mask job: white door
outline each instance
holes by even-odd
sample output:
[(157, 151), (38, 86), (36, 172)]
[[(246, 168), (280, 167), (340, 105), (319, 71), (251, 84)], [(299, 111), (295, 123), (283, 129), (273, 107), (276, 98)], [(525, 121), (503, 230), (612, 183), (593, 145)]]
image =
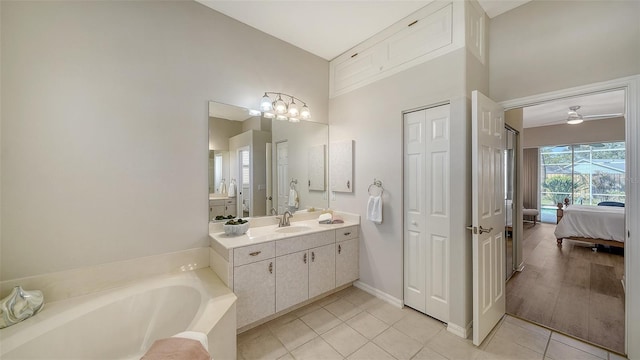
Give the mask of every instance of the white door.
[(277, 188), (277, 208), (278, 214), (282, 214), (289, 207), (287, 207), (289, 191), (288, 172), (288, 142), (286, 141), (276, 143), (276, 148)]
[(335, 288), (336, 286), (336, 263), (335, 244), (329, 244), (324, 246), (310, 249), (309, 254), (310, 259), (309, 266), (309, 298), (312, 298)]
[(478, 91), (472, 91), (472, 223), (473, 291), (473, 344), (479, 346), (505, 313), (505, 247), (504, 230), (505, 226), (503, 176), (503, 156), (504, 112), (502, 108)]
[(309, 255), (307, 250), (299, 252), (276, 257), (275, 297), (276, 312), (279, 312), (292, 306), (308, 299), (309, 295), (309, 277), (308, 273), (309, 265)]
[(449, 312), (449, 278), (448, 274), (450, 221), (449, 157), (450, 139), (449, 133), (450, 105), (436, 107), (404, 114), (404, 279), (404, 304), (447, 323)]

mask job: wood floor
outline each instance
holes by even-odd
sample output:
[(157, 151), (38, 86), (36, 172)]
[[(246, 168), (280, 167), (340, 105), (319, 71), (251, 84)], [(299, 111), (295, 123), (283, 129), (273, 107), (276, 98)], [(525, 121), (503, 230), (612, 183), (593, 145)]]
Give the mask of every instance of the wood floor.
[(588, 244), (565, 240), (561, 249), (557, 247), (554, 235), (555, 225), (539, 223), (536, 225), (525, 223), (523, 241), (524, 271), (514, 274), (507, 284), (507, 313), (548, 327), (620, 353), (624, 353), (624, 306), (625, 296), (621, 281), (624, 273), (624, 258), (621, 252), (613, 253), (601, 250), (594, 252)]

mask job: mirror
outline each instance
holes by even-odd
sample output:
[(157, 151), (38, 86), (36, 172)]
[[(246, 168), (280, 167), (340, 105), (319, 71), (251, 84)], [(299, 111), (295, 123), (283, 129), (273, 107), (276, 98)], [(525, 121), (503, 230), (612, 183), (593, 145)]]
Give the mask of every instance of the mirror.
[(312, 208), (328, 208), (328, 125), (316, 122), (304, 121), (296, 123), (266, 118), (245, 108), (212, 101), (209, 104), (209, 217), (211, 222), (228, 216), (256, 217), (270, 215), (272, 207), (281, 215), (286, 209), (293, 212)]

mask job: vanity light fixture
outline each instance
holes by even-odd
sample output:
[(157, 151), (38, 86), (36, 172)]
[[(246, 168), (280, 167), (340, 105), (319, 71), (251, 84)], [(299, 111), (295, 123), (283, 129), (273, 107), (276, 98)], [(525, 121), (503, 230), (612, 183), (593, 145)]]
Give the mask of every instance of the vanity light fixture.
[[(310, 120), (311, 116), (309, 108), (304, 101), (296, 97), (284, 93), (272, 92), (265, 92), (260, 102), (260, 108), (263, 112), (263, 116), (267, 118), (275, 118), (279, 120), (288, 120), (291, 122), (298, 122), (301, 120)], [(297, 104), (302, 104), (302, 107), (301, 107)], [(297, 99), (299, 103), (295, 103)]]

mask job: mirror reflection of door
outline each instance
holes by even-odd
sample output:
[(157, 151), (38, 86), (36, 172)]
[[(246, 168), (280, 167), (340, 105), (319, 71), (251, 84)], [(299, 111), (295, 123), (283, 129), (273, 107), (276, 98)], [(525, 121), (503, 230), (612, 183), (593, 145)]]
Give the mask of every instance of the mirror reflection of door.
[(251, 198), (251, 163), (249, 147), (243, 147), (238, 150), (239, 170), (239, 176), (237, 201), (238, 213), (243, 217), (251, 216), (250, 200)]
[(273, 207), (272, 186), (271, 177), (272, 179), (272, 143), (267, 143), (265, 151), (266, 157), (266, 208), (267, 214), (270, 214), (270, 209), (274, 208)]
[(284, 211), (288, 209), (287, 205), (289, 192), (288, 171), (288, 141), (284, 141), (276, 143), (276, 164), (277, 172), (276, 176), (277, 186), (277, 210), (278, 214), (283, 214)]
[(506, 272), (506, 279), (509, 279), (513, 274), (515, 270), (514, 262), (515, 254), (514, 254), (516, 242), (514, 242), (516, 229), (514, 221), (515, 217), (515, 195), (516, 155), (516, 132), (512, 129), (506, 126), (504, 141), (504, 166), (505, 210), (505, 247), (506, 255), (505, 260)]

